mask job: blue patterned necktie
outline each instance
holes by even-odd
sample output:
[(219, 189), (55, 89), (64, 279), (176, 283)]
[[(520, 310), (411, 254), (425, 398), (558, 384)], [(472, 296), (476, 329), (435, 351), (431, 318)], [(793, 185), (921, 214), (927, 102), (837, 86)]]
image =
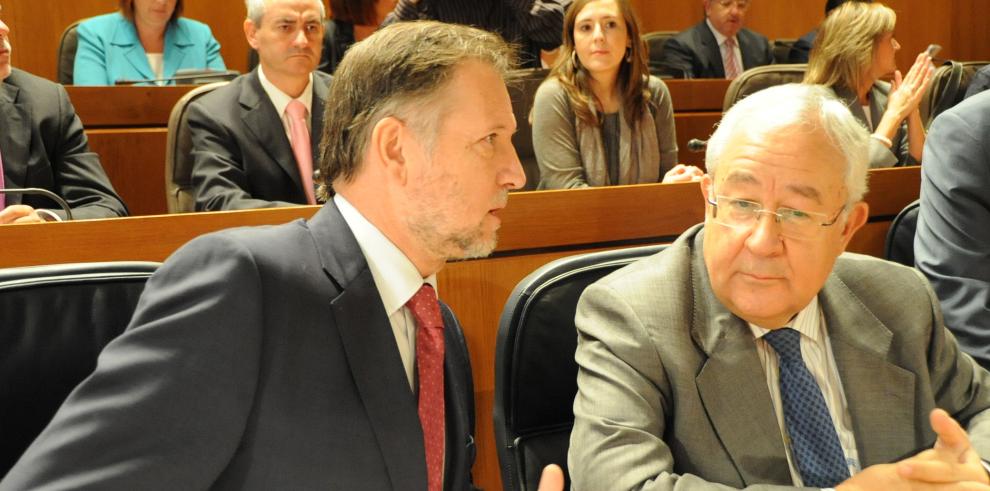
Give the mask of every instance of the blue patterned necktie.
[(820, 389), (803, 360), (800, 347), (800, 333), (790, 328), (779, 328), (762, 336), (778, 354), (780, 390), (787, 432), (790, 438), (792, 454), (805, 486), (818, 487), (834, 487), (849, 477), (848, 467), (832, 420)]

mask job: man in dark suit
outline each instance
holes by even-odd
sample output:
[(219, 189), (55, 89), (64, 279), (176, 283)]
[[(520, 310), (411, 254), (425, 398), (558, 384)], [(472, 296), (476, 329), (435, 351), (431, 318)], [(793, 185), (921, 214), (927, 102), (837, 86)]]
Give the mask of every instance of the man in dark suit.
[[(127, 215), (127, 209), (112, 187), (95, 153), (89, 150), (86, 136), (63, 87), (20, 70), (12, 68), (8, 26), (0, 19), (0, 129), (0, 188), (13, 189), (31, 187), (49, 190), (64, 199), (72, 211), (73, 218), (107, 218)], [(10, 193), (0, 196), (0, 224), (65, 220), (66, 215), (57, 204), (41, 196)]]
[[(192, 103), (188, 109), (194, 160), (192, 179), (195, 190), (196, 209), (208, 211), (316, 204), (313, 183), (313, 163), (318, 158), (317, 145), (330, 76), (316, 70), (321, 54), (325, 8), (321, 0), (305, 0), (301, 2), (276, 0), (272, 1), (249, 1), (244, 30), (249, 44), (259, 53), (260, 67)], [(301, 117), (293, 117), (293, 108), (301, 106), (303, 115), (297, 129), (305, 131), (293, 133), (294, 123)], [(282, 29), (288, 24), (292, 27), (291, 35)]]
[(311, 220), (270, 227), (234, 229), (200, 237), (176, 252), (149, 282), (128, 329), (102, 352), (96, 371), (73, 392), (49, 425), (0, 484), (0, 489), (325, 489), (462, 490), (471, 488), (469, 471), (473, 460), (471, 380), (462, 339), (450, 313), (436, 302), (435, 277), (447, 260), (488, 254), (495, 246), (499, 210), (506, 204), (508, 190), (523, 187), (525, 176), (510, 140), (516, 125), (503, 77), (512, 67), (513, 52), (497, 35), (464, 26), (422, 21), (388, 26), (350, 49), (337, 71), (323, 134), (322, 175), (337, 193)]
[(747, 69), (773, 63), (773, 52), (766, 37), (743, 27), (750, 0), (703, 0), (706, 16), (706, 20), (676, 35), (665, 43), (659, 64), (661, 72), (680, 78), (734, 78)]

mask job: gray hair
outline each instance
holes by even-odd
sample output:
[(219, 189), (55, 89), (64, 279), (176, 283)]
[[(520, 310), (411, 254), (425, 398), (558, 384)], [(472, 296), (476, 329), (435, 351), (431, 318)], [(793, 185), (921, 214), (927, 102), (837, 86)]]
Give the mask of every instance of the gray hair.
[(709, 174), (714, 176), (719, 163), (728, 143), (740, 132), (754, 141), (784, 130), (823, 131), (829, 140), (844, 157), (844, 178), (847, 195), (847, 206), (860, 201), (866, 192), (868, 185), (869, 149), (869, 134), (865, 127), (855, 118), (844, 103), (836, 98), (833, 91), (823, 86), (804, 84), (786, 84), (765, 89), (750, 95), (733, 106), (724, 116), (715, 132), (708, 141), (705, 162)]
[[(260, 26), (266, 10), (267, 5), (276, 0), (245, 0), (245, 3), (247, 11), (247, 18), (256, 26)], [(315, 0), (315, 2), (319, 4), (319, 7), (321, 18), (326, 18), (326, 13), (324, 3), (322, 0)]]

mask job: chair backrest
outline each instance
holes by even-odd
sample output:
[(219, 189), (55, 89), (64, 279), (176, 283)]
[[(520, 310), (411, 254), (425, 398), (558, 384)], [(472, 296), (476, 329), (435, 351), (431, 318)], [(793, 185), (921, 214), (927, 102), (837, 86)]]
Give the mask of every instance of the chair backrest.
[(167, 206), (169, 213), (182, 213), (195, 211), (195, 198), (192, 182), (193, 159), (191, 134), (188, 125), (188, 105), (198, 98), (228, 83), (223, 81), (208, 84), (194, 89), (183, 96), (174, 106), (169, 117), (165, 164), (165, 186)]
[(915, 200), (899, 212), (891, 223), (886, 236), (884, 251), (885, 259), (913, 267), (915, 263), (913, 245), (917, 224), (920, 200)]
[(577, 390), (576, 378), (578, 369), (574, 359), (577, 337), (574, 320), (578, 299), (588, 285), (632, 261), (660, 252), (665, 244), (576, 255), (556, 260), (531, 273), (514, 288), (502, 312), (496, 346), (494, 421), (496, 439), (504, 489), (511, 491), (536, 490), (543, 466), (552, 463), (560, 464), (566, 470), (567, 453), (573, 420), (573, 403)]
[(509, 92), (518, 131), (512, 136), (512, 142), (521, 162), (526, 175), (526, 184), (521, 190), (535, 190), (539, 182), (540, 174), (533, 146), (532, 135), (532, 129), (529, 116), (533, 106), (536, 91), (549, 72), (549, 69), (521, 69), (514, 72), (510, 77), (513, 82), (509, 84)]
[(57, 64), (56, 70), (58, 83), (65, 85), (69, 85), (73, 84), (74, 76), (74, 63), (76, 55), (78, 43), (78, 37), (77, 32), (78, 24), (83, 20), (77, 20), (64, 29), (59, 42), (56, 60)]
[(723, 104), (723, 112), (727, 111), (738, 101), (751, 94), (769, 87), (791, 83), (798, 83), (802, 81), (808, 64), (774, 64), (751, 68), (745, 71), (738, 77), (731, 82), (726, 92)]
[(676, 78), (684, 78), (683, 74), (671, 74), (663, 72), (660, 66), (660, 61), (663, 49), (666, 41), (676, 35), (678, 31), (653, 31), (642, 35), (641, 38), (646, 43), (648, 50), (648, 65), (650, 73), (656, 76), (673, 76)]
[(990, 62), (984, 61), (973, 61), (961, 62), (949, 60), (936, 69), (932, 82), (920, 105), (921, 115), (926, 127), (941, 113), (962, 101), (971, 81), (978, 70)]
[(772, 46), (772, 51), (774, 58), (776, 64), (785, 64), (789, 63), (790, 52), (794, 44), (797, 40), (796, 38), (780, 38), (773, 41)]
[(73, 388), (94, 370), (98, 354), (106, 344), (125, 329), (147, 280), (160, 264), (141, 262), (111, 262), (49, 265), (21, 268), (0, 269), (0, 476), (6, 474), (27, 447), (44, 428)]

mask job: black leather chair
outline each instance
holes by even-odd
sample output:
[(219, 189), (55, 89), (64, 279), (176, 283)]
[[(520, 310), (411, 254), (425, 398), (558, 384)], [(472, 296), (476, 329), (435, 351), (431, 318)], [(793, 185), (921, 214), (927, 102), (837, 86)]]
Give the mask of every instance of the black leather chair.
[(637, 259), (657, 253), (667, 246), (654, 245), (576, 255), (556, 260), (531, 273), (516, 286), (504, 307), (500, 321), (496, 347), (494, 416), (495, 434), (504, 490), (512, 491), (536, 490), (544, 465), (555, 463), (566, 469), (569, 438), (574, 419), (572, 407), (577, 388), (576, 382), (577, 368), (574, 358), (577, 340), (574, 319), (578, 299), (588, 285)]
[(913, 245), (917, 224), (920, 201), (916, 199), (899, 212), (891, 223), (886, 236), (884, 251), (885, 259), (913, 267), (915, 263)]
[(98, 355), (105, 345), (125, 329), (147, 280), (160, 264), (143, 262), (108, 262), (52, 265), (33, 267), (0, 269), (0, 476), (5, 475), (28, 446), (44, 428), (73, 388), (94, 370)]
[(738, 77), (731, 82), (726, 92), (723, 103), (723, 112), (727, 112), (736, 102), (753, 93), (773, 86), (801, 82), (807, 69), (807, 64), (775, 64), (751, 68), (745, 71)]
[(978, 70), (990, 62), (986, 61), (973, 61), (961, 62), (949, 60), (936, 69), (931, 86), (920, 104), (921, 114), (926, 127), (941, 113), (962, 101), (971, 81)]
[(69, 85), (73, 84), (74, 76), (74, 63), (76, 55), (78, 43), (77, 32), (78, 25), (82, 20), (71, 23), (63, 32), (59, 42), (57, 56), (57, 82), (64, 85)]
[(660, 64), (661, 55), (666, 41), (676, 35), (678, 31), (653, 31), (655, 32), (644, 33), (641, 37), (646, 44), (648, 49), (648, 60), (649, 70), (652, 75), (668, 78), (688, 78), (682, 73), (668, 73), (661, 69)]
[(170, 213), (185, 213), (195, 211), (195, 198), (192, 181), (193, 160), (191, 135), (188, 125), (188, 105), (198, 98), (228, 83), (223, 81), (207, 84), (192, 90), (179, 99), (171, 111), (168, 123), (165, 164), (165, 184), (167, 208)]
[(780, 38), (772, 41), (772, 51), (774, 58), (774, 62), (777, 64), (785, 64), (789, 63), (789, 58), (792, 47), (797, 40), (796, 38)]
[(532, 128), (529, 117), (533, 106), (536, 91), (550, 71), (546, 69), (520, 69), (510, 74), (509, 92), (513, 110), (517, 125), (517, 131), (512, 137), (512, 141), (523, 167), (526, 177), (526, 184), (521, 190), (535, 190), (539, 182), (540, 173), (533, 147)]

